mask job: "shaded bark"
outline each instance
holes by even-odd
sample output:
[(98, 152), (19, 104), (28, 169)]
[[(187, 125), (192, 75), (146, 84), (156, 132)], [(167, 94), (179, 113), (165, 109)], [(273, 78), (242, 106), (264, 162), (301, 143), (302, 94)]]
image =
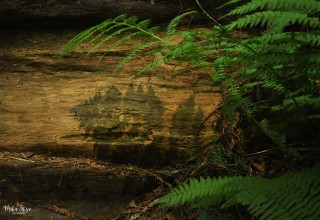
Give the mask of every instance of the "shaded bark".
[[(0, 17), (1, 21), (0, 26), (5, 27), (38, 26), (86, 26), (96, 24), (106, 19), (114, 17), (121, 14), (135, 15), (143, 19), (150, 19), (156, 22), (166, 22), (182, 12), (198, 8), (195, 2), (191, 0), (183, 1), (159, 0), (85, 0), (79, 0), (75, 1), (63, 0), (51, 0), (47, 1), (37, 0), (14, 0), (10, 1), (4, 0), (0, 0)], [(215, 1), (207, 2), (204, 3), (205, 8), (212, 8), (220, 4)]]

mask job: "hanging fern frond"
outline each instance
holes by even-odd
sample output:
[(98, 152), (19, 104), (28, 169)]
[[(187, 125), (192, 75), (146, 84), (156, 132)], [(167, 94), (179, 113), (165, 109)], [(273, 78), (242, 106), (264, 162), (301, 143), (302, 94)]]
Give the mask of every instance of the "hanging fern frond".
[(218, 10), (229, 5), (231, 5), (239, 2), (242, 0), (231, 0), (222, 5), (218, 7), (217, 6), (217, 10)]
[(267, 179), (259, 177), (235, 177), (209, 178), (191, 179), (190, 182), (173, 189), (170, 193), (155, 201), (153, 204), (163, 204), (167, 206), (173, 206), (189, 204), (189, 205), (199, 207), (199, 203), (205, 206), (216, 204), (220, 204), (224, 208), (236, 204), (246, 205), (249, 212), (260, 219), (312, 219), (316, 220), (320, 215), (320, 180), (319, 176), (320, 170), (320, 165), (314, 166), (314, 168), (294, 173), (289, 173), (273, 179)]
[[(159, 27), (150, 27), (150, 20), (139, 21), (136, 16), (129, 17), (126, 15), (121, 15), (113, 19), (109, 19), (81, 33), (70, 41), (64, 48), (61, 55), (65, 57), (74, 50), (83, 42), (87, 42), (91, 45), (93, 45), (89, 50), (87, 54), (88, 55), (99, 48), (112, 42), (112, 45), (107, 47), (104, 51), (103, 55), (100, 58), (100, 60), (106, 56), (108, 52), (113, 50), (120, 45), (128, 41), (132, 38), (137, 37), (146, 36), (145, 41), (140, 43), (137, 47), (131, 50), (127, 56), (118, 63), (117, 69), (122, 67), (136, 55), (144, 50), (152, 48), (152, 50), (147, 53), (151, 55), (157, 53), (159, 54), (164, 53), (168, 53), (164, 58), (167, 62), (178, 57), (182, 60), (189, 59), (185, 57), (183, 58), (178, 54), (185, 55), (189, 55), (189, 51), (195, 51), (195, 48), (199, 48), (198, 45), (183, 44), (180, 49), (169, 41), (158, 36)], [(178, 24), (186, 17), (196, 13), (196, 11), (191, 11), (182, 14), (173, 19), (169, 24), (167, 30), (167, 35), (171, 40), (175, 39), (173, 35), (178, 31), (176, 29)], [(165, 61), (160, 61), (158, 60), (141, 69), (136, 75), (138, 76), (160, 65)], [(184, 36), (190, 43), (194, 38), (194, 33), (189, 33)], [(201, 60), (205, 59), (207, 56), (203, 54), (194, 62), (197, 64), (201, 64)]]
[[(95, 26), (88, 29), (78, 35), (68, 42), (63, 49), (61, 56), (64, 57), (71, 53), (76, 47), (80, 45), (81, 42), (83, 42), (89, 38), (97, 32), (100, 28), (104, 27), (105, 26), (101, 24), (101, 27), (99, 27)], [(110, 21), (108, 20), (104, 22), (107, 23)]]
[(124, 37), (121, 38), (114, 43), (106, 50), (105, 50), (104, 54), (100, 57), (99, 62), (103, 57), (104, 59), (104, 57), (108, 52), (113, 51), (116, 47), (125, 42), (136, 36), (141, 34), (141, 32), (133, 32), (135, 33), (128, 34)]
[(136, 77), (139, 77), (146, 72), (147, 72), (163, 64), (164, 64), (163, 60), (157, 60), (153, 62), (148, 65), (135, 74)]
[(68, 43), (64, 48), (61, 55), (64, 57), (70, 53), (78, 46), (83, 42), (87, 41), (90, 43), (95, 43), (88, 53), (90, 53), (116, 37), (120, 38), (114, 45), (110, 47), (108, 51), (112, 50), (114, 48), (120, 44), (128, 40), (134, 36), (141, 35), (148, 36), (150, 41), (157, 41), (165, 45), (170, 43), (157, 36), (158, 27), (153, 27), (149, 28), (150, 20), (145, 20), (138, 22), (138, 18), (136, 16), (128, 17), (125, 15), (121, 15), (113, 19), (109, 19), (97, 25), (86, 30), (75, 37)]
[(147, 42), (149, 43), (142, 44), (135, 48), (131, 50), (129, 54), (125, 57), (118, 63), (117, 64), (117, 68), (121, 68), (122, 67), (133, 58), (138, 54), (142, 52), (147, 48), (149, 48), (157, 44), (159, 42), (155, 42), (153, 41), (151, 42)]
[(284, 11), (294, 11), (296, 10), (301, 11), (307, 14), (312, 14), (310, 13), (318, 12), (320, 9), (320, 2), (316, 0), (260, 0), (258, 1), (252, 1), (242, 6), (240, 6), (230, 12), (228, 15), (242, 15), (257, 11), (258, 10), (270, 10), (275, 11), (279, 10)]
[(176, 17), (168, 24), (167, 29), (167, 35), (170, 36), (176, 33), (176, 28), (181, 21), (186, 17), (194, 14), (198, 12), (194, 11), (189, 11), (191, 12), (187, 12), (180, 15)]
[(236, 20), (226, 27), (230, 29), (248, 27), (262, 26), (267, 25), (267, 27), (274, 31), (278, 33), (282, 31), (284, 27), (295, 24), (303, 25), (307, 25), (312, 28), (317, 28), (320, 24), (319, 18), (313, 17), (309, 17), (306, 14), (298, 12), (288, 12), (268, 11), (264, 12), (257, 12), (251, 15), (247, 15), (243, 18)]

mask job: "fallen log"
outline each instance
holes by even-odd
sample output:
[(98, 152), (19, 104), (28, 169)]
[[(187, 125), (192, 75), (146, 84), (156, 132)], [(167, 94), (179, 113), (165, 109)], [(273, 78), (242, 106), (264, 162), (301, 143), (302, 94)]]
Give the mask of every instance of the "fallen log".
[(221, 96), (217, 88), (210, 86), (208, 77), (204, 74), (198, 74), (184, 75), (173, 77), (172, 66), (168, 65), (154, 70), (144, 77), (133, 79), (132, 76), (148, 62), (147, 58), (139, 57), (120, 71), (114, 73), (115, 65), (122, 57), (126, 50), (122, 48), (108, 55), (98, 64), (98, 57), (94, 53), (88, 57), (84, 57), (81, 49), (64, 60), (59, 58), (60, 51), (69, 38), (59, 36), (67, 33), (50, 33), (56, 37), (47, 42), (48, 33), (42, 35), (38, 33), (36, 39), (31, 39), (25, 36), (26, 44), (21, 47), (15, 45), (3, 46), (0, 71), (0, 149), (7, 151), (32, 151), (38, 154), (47, 154), (69, 156), (84, 156), (121, 163), (131, 163), (143, 165), (163, 165), (186, 158), (202, 149), (214, 140), (215, 134), (212, 128), (213, 123), (217, 115), (213, 115), (210, 119), (203, 122), (221, 102)]
[[(89, 0), (68, 1), (54, 0), (47, 1), (37, 0), (12, 0), (14, 1), (0, 0), (0, 27), (20, 27), (25, 26), (64, 27), (69, 26), (74, 27), (78, 26), (80, 27), (97, 24), (109, 18), (112, 18), (121, 14), (128, 14), (131, 16), (137, 16), (143, 19), (150, 19), (155, 22), (167, 22), (182, 12), (198, 9), (196, 2), (191, 0), (184, 1), (156, 0)], [(211, 1), (203, 1), (203, 7), (213, 14), (216, 18), (215, 8), (223, 3), (223, 1)], [(201, 20), (206, 19), (205, 16), (198, 16), (197, 19)]]

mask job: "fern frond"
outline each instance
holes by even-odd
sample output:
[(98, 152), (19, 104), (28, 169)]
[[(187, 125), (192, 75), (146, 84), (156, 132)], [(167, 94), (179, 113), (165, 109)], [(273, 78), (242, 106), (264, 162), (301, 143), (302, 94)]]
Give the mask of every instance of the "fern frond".
[(302, 96), (291, 97), (287, 99), (284, 100), (282, 104), (277, 106), (273, 106), (272, 109), (274, 111), (278, 111), (282, 109), (286, 109), (286, 111), (291, 111), (297, 108), (297, 107), (302, 108), (307, 108), (312, 106), (313, 108), (320, 109), (320, 98), (318, 97), (312, 97), (309, 95), (300, 95)]
[(242, 0), (229, 0), (229, 1), (220, 6), (216, 8), (217, 10), (222, 9), (222, 8), (227, 6), (230, 5), (240, 2)]
[[(93, 44), (94, 43), (99, 39), (105, 35), (107, 33), (120, 26), (122, 25), (120, 24), (116, 25), (112, 25), (112, 23), (110, 22), (103, 22), (102, 24), (97, 27), (98, 28), (100, 33), (98, 34), (93, 38), (89, 41), (89, 44)], [(103, 24), (104, 23), (106, 24)]]
[[(61, 56), (64, 57), (71, 53), (78, 45), (96, 33), (99, 29), (97, 26), (95, 26), (86, 30), (75, 37), (66, 44), (62, 51)], [(108, 20), (104, 22), (108, 23), (110, 21)]]
[(101, 56), (99, 61), (109, 52), (114, 50), (116, 47), (124, 42), (125, 42), (129, 40), (133, 37), (141, 34), (141, 32), (133, 32), (135, 33), (127, 34), (127, 35), (123, 37), (118, 40), (106, 50), (102, 56)]
[(117, 68), (121, 68), (122, 67), (133, 58), (139, 53), (140, 53), (146, 49), (147, 48), (149, 48), (157, 44), (159, 42), (155, 42), (154, 41), (150, 42), (147, 43), (143, 44), (142, 44), (135, 48), (131, 50), (129, 54), (125, 57), (118, 63), (117, 64)]
[[(153, 27), (149, 28), (150, 20), (145, 20), (138, 22), (138, 18), (134, 16), (128, 18), (127, 15), (121, 15), (113, 19), (109, 19), (102, 23), (81, 33), (69, 42), (65, 47), (62, 54), (63, 57), (68, 54), (84, 41), (96, 44), (89, 50), (88, 55), (103, 45), (111, 41), (115, 38), (119, 38), (112, 45), (108, 47), (100, 58), (100, 60), (109, 52), (121, 44), (139, 35), (148, 37), (146, 42), (139, 45), (128, 54), (117, 66), (117, 69), (129, 61), (138, 53), (152, 46), (157, 45), (162, 46), (154, 49), (149, 54), (151, 55), (155, 53), (163, 52), (168, 53), (162, 58), (165, 60), (158, 60), (155, 62), (148, 65), (135, 75), (138, 76), (145, 72), (150, 70), (162, 64), (163, 62), (173, 60), (177, 58), (182, 62), (190, 58), (185, 55), (190, 56), (190, 52), (195, 52), (199, 47), (197, 42), (191, 43), (194, 38), (195, 33), (191, 32), (192, 34), (184, 36), (187, 41), (180, 47), (176, 47), (168, 41), (161, 38), (156, 35), (159, 29), (158, 27)], [(176, 33), (176, 28), (179, 23), (185, 17), (196, 13), (196, 11), (192, 11), (180, 15), (173, 19), (168, 26), (167, 31), (167, 36), (170, 36)], [(197, 58), (193, 62), (198, 65), (202, 65), (207, 56), (202, 48), (201, 50), (197, 50)]]
[(136, 77), (138, 77), (147, 72), (153, 69), (162, 65), (163, 64), (164, 64), (163, 60), (157, 60), (153, 62), (148, 65), (142, 69), (137, 73), (136, 74), (135, 73)]
[(182, 20), (184, 18), (190, 15), (192, 15), (198, 12), (194, 11), (189, 11), (191, 12), (187, 12), (180, 15), (176, 17), (172, 20), (171, 21), (168, 25), (167, 28), (167, 35), (170, 36), (176, 33), (176, 28), (178, 25)]
[(279, 133), (275, 131), (270, 129), (269, 126), (268, 120), (264, 119), (259, 123), (258, 124), (263, 131), (271, 140), (279, 146), (282, 147), (286, 146), (285, 145), (285, 136), (280, 134)]
[(264, 34), (264, 35), (252, 38), (249, 40), (243, 41), (246, 43), (254, 41), (258, 42), (271, 43), (286, 43), (290, 42), (291, 44), (294, 43), (302, 44), (311, 46), (318, 47), (320, 46), (320, 33), (316, 32), (311, 33), (309, 32), (289, 32), (287, 33), (273, 33), (275, 34), (270, 33)]
[(125, 20), (126, 18), (127, 20), (127, 14), (122, 14), (113, 19), (113, 21), (117, 22), (121, 22)]
[[(149, 28), (150, 20), (145, 20), (138, 22), (138, 18), (136, 16), (128, 17), (125, 15), (121, 15), (113, 19), (109, 19), (93, 27), (86, 30), (75, 37), (67, 44), (63, 50), (61, 55), (65, 56), (75, 49), (79, 45), (86, 40), (90, 43), (95, 43), (95, 45), (89, 50), (88, 54), (92, 53), (92, 52), (111, 40), (116, 37), (121, 38), (114, 45), (110, 47), (109, 51), (134, 36), (139, 35), (144, 35), (149, 36), (152, 40), (157, 41), (165, 45), (170, 44), (170, 43), (157, 36), (156, 34), (159, 29), (158, 27), (153, 27)], [(123, 34), (127, 34), (124, 37)], [(130, 37), (126, 36), (130, 34)]]
[(309, 17), (305, 14), (301, 12), (287, 11), (289, 12), (283, 11), (265, 11), (261, 12), (257, 12), (253, 14), (247, 15), (243, 18), (241, 18), (233, 22), (226, 27), (230, 29), (248, 27), (263, 26), (265, 25), (270, 28), (277, 33), (281, 32), (284, 27), (295, 24), (303, 25), (307, 25), (311, 28), (315, 28), (319, 27), (320, 23), (319, 18), (313, 17)]
[[(124, 32), (129, 31), (134, 29), (131, 27), (126, 27), (121, 29), (120, 29), (116, 31), (108, 36), (104, 38), (93, 47), (92, 48), (88, 53), (89, 54), (93, 52), (95, 50), (100, 47), (106, 42), (123, 33)], [(122, 26), (122, 24), (120, 24), (112, 26), (112, 28), (119, 28), (117, 27)]]
[(242, 110), (245, 114), (247, 117), (252, 118), (254, 113), (253, 103), (252, 102), (249, 98), (245, 97), (242, 96), (240, 90), (238, 90), (233, 88), (231, 89), (230, 89), (229, 93), (225, 99), (224, 106), (224, 108), (230, 120), (233, 121), (236, 110)]
[(274, 11), (278, 10), (285, 11), (302, 11), (307, 14), (319, 11), (320, 9), (320, 2), (316, 0), (264, 0), (261, 0), (257, 1), (252, 1), (231, 11), (228, 15), (242, 15), (257, 11), (258, 10), (270, 10)]
[[(320, 199), (320, 180), (319, 176), (320, 170), (320, 165), (314, 166), (314, 168), (294, 173), (290, 173), (273, 179), (266, 179), (258, 177), (225, 177), (221, 178), (191, 179), (190, 182), (176, 188), (166, 195), (159, 199), (153, 202), (153, 204), (163, 204), (167, 206), (172, 206), (190, 204), (201, 204), (210, 205), (219, 204), (223, 200), (228, 201), (221, 207), (227, 207), (235, 203), (247, 206), (250, 213), (262, 219), (316, 219), (319, 217)], [(210, 203), (204, 202), (202, 200), (210, 201)]]
[(243, 179), (241, 177), (237, 178), (233, 177), (217, 178), (210, 179), (209, 177), (205, 179), (201, 177), (199, 180), (195, 179), (191, 179), (188, 184), (181, 185), (174, 189), (167, 195), (155, 201), (154, 204), (164, 204), (168, 206), (183, 205), (187, 203), (191, 203), (195, 201), (200, 200), (204, 198), (211, 197), (218, 199), (224, 194), (226, 189), (231, 194), (238, 190), (228, 186), (232, 185), (232, 184), (235, 179), (240, 182), (239, 178)]

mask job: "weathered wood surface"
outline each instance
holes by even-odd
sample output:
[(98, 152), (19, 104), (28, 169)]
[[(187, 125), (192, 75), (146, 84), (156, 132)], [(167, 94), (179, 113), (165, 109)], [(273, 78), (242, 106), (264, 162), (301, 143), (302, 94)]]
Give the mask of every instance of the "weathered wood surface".
[[(81, 48), (69, 58), (63, 60), (58, 57), (63, 45), (76, 33), (60, 32), (58, 33), (36, 33), (28, 35), (11, 34), (3, 35), (7, 39), (2, 38), (0, 61), (0, 144), (1, 150), (20, 151), (33, 151), (47, 153), (70, 155), (86, 155), (121, 162), (151, 164), (165, 164), (180, 157), (184, 157), (206, 145), (213, 140), (215, 135), (212, 128), (216, 116), (212, 117), (201, 126), (201, 122), (216, 108), (222, 98), (216, 88), (210, 87), (205, 75), (181, 76), (172, 78), (171, 66), (164, 66), (154, 71), (147, 77), (132, 79), (132, 75), (146, 64), (147, 58), (139, 57), (120, 71), (114, 72), (115, 65), (122, 57), (127, 48), (121, 48), (107, 56), (104, 60), (98, 63), (98, 56), (84, 57)], [(154, 75), (163, 76), (163, 79)]]

